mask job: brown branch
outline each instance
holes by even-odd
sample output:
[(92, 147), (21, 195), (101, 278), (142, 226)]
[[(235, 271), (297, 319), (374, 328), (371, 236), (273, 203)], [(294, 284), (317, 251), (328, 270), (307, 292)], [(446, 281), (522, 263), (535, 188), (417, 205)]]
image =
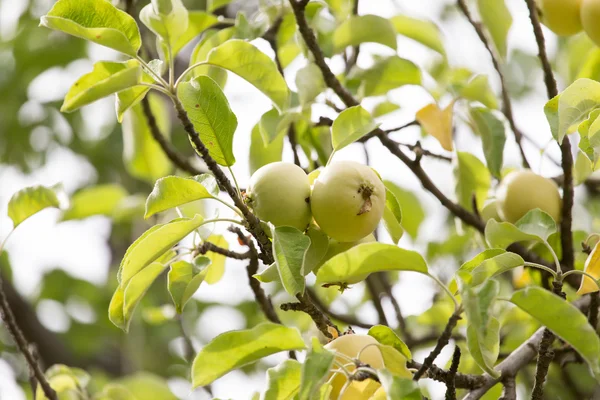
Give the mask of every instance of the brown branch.
[(371, 274), (366, 278), (365, 283), (369, 292), (371, 298), (376, 311), (378, 315), (379, 324), (389, 326), (389, 324), (382, 305), (380, 295), (381, 297), (381, 292), (377, 284), (376, 278), (376, 274)]
[(589, 294), (590, 300), (590, 306), (588, 312), (588, 321), (595, 331), (597, 331), (598, 319), (598, 308), (600, 305), (600, 292), (594, 292)]
[(328, 338), (333, 338), (332, 334), (330, 333), (329, 328), (335, 329), (339, 335), (340, 331), (334, 323), (320, 310), (316, 306), (313, 302), (308, 290), (303, 294), (299, 294), (295, 297), (300, 301), (297, 303), (287, 303), (281, 304), (280, 308), (284, 311), (301, 311), (306, 313), (311, 317), (322, 334)]
[(394, 310), (398, 324), (400, 330), (404, 339), (409, 342), (413, 341), (412, 335), (408, 332), (405, 319), (403, 315), (398, 302), (393, 294), (392, 286), (389, 281), (389, 274), (385, 273), (382, 273), (377, 275), (379, 278), (383, 291), (390, 301)]
[(444, 347), (448, 344), (452, 334), (452, 331), (460, 318), (460, 310), (452, 314), (442, 334), (439, 338), (437, 343), (435, 347), (428, 356), (427, 356), (422, 365), (413, 377), (413, 381), (418, 381), (427, 371), (433, 364), (433, 363)]
[[(562, 158), (561, 163), (564, 177), (563, 182), (563, 200), (560, 230), (561, 235), (562, 257), (561, 261), (565, 266), (567, 271), (574, 269), (574, 253), (572, 233), (572, 211), (574, 199), (573, 178), (573, 159), (569, 137), (565, 135), (560, 145)], [(544, 79), (547, 91), (548, 98), (551, 99), (558, 95), (558, 88), (546, 50), (543, 32), (541, 27), (535, 2), (535, 0), (525, 0), (529, 10), (529, 14), (538, 47), (538, 56), (540, 60), (544, 74)]]
[(359, 320), (353, 315), (349, 314), (340, 314), (333, 311), (328, 308), (311, 288), (307, 287), (306, 289), (309, 294), (315, 305), (325, 313), (335, 320), (337, 320), (349, 326), (359, 327), (365, 329), (370, 329), (372, 326), (372, 324), (366, 323)]
[(516, 385), (515, 378), (513, 377), (509, 377), (503, 381), (503, 390), (501, 396), (499, 400), (517, 400), (516, 391)]
[(3, 286), (3, 282), (0, 278), (0, 315), (13, 339), (17, 347), (24, 357), (37, 382), (41, 387), (46, 397), (50, 400), (58, 400), (57, 394), (48, 382), (40, 365), (30, 350), (28, 342), (16, 321), (7, 299)]
[(250, 252), (246, 253), (240, 253), (229, 250), (218, 246), (210, 242), (204, 242), (195, 249), (195, 253), (201, 254), (205, 254), (210, 251), (211, 252), (217, 253), (232, 259), (243, 260), (250, 259), (252, 255)]
[[(473, 390), (482, 387), (486, 381), (483, 375), (474, 375), (458, 373), (457, 372), (453, 378), (450, 372), (440, 368), (435, 365), (431, 365), (428, 370), (427, 377), (436, 381), (445, 383), (447, 384), (452, 378), (455, 383), (455, 387), (461, 389), (468, 389)], [(419, 370), (422, 366), (422, 364), (412, 360), (407, 362), (407, 367)]]
[(160, 146), (163, 151), (176, 167), (192, 175), (199, 175), (206, 172), (195, 167), (180, 154), (176, 150), (160, 131), (155, 117), (151, 109), (149, 101), (147, 97), (144, 97), (141, 102), (142, 108), (148, 125), (150, 129), (151, 134), (154, 139)]
[(456, 400), (456, 385), (455, 380), (459, 365), (461, 356), (461, 352), (460, 347), (456, 346), (452, 358), (451, 366), (449, 370), (449, 376), (448, 380), (446, 384), (447, 388), (445, 395), (445, 400)]
[(497, 72), (500, 80), (501, 88), (501, 92), (503, 103), (502, 111), (507, 119), (512, 130), (521, 155), (523, 166), (526, 168), (530, 168), (522, 144), (523, 133), (517, 128), (512, 111), (512, 106), (504, 75), (497, 57), (490, 44), (483, 29), (482, 24), (474, 21), (466, 4), (465, 0), (458, 0), (458, 5), (461, 10), (469, 22), (473, 27), (482, 43), (483, 43), (491, 58), (494, 68)]

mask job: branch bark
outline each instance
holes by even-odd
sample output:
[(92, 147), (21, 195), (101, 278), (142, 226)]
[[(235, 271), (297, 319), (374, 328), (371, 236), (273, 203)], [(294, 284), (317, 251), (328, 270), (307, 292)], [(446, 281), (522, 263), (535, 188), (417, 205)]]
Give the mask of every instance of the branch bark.
[(451, 366), (449, 370), (449, 376), (447, 384), (447, 388), (445, 396), (445, 400), (456, 400), (456, 386), (455, 381), (458, 370), (459, 365), (461, 356), (461, 352), (460, 347), (456, 346), (453, 354)]

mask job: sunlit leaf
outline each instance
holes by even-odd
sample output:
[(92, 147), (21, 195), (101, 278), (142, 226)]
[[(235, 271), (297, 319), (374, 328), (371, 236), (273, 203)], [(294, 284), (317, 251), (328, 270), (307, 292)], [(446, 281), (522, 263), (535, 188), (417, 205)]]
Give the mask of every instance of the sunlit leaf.
[(320, 263), (327, 252), (329, 244), (329, 238), (323, 231), (315, 227), (310, 226), (305, 234), (310, 238), (310, 244), (304, 256), (303, 263), (303, 269), (304, 275), (306, 275), (315, 269)]
[(547, 240), (550, 235), (556, 231), (556, 224), (552, 218), (546, 213), (539, 209), (535, 209), (530, 211), (524, 216), (514, 225), (507, 222), (498, 222), (492, 219), (487, 224), (485, 230), (485, 236), (487, 241), (491, 246), (505, 249), (512, 243), (524, 241), (537, 241), (542, 242)]
[(267, 370), (267, 388), (260, 400), (282, 400), (293, 399), (298, 392), (300, 387), (302, 367), (302, 364), (295, 360), (286, 360), (277, 366)]
[(383, 222), (385, 227), (387, 231), (390, 235), (394, 243), (398, 243), (402, 236), (404, 232), (401, 224), (402, 222), (402, 211), (399, 203), (394, 194), (388, 189), (386, 189), (386, 200), (384, 212), (383, 217)]
[(178, 398), (170, 391), (168, 383), (164, 378), (147, 372), (138, 372), (134, 374), (118, 380), (115, 382), (125, 387), (134, 395), (136, 400), (143, 399), (178, 400)]
[(121, 262), (118, 276), (121, 287), (125, 288), (132, 277), (166, 252), (190, 233), (199, 227), (203, 223), (204, 219), (200, 215), (196, 215), (193, 219), (184, 218), (176, 219), (170, 222), (153, 226), (138, 238), (128, 249)]
[(507, 41), (508, 33), (512, 25), (512, 17), (506, 5), (504, 0), (477, 0), (478, 9), (484, 26), (486, 27), (501, 57), (506, 58), (507, 50)]
[(13, 228), (15, 228), (25, 220), (40, 211), (47, 208), (60, 208), (60, 203), (56, 193), (52, 188), (41, 186), (32, 186), (20, 190), (14, 194), (9, 201), (8, 206), (8, 216), (13, 222)]
[(74, 36), (86, 39), (121, 52), (130, 56), (135, 57), (142, 43), (138, 27), (133, 17), (118, 9), (108, 1), (90, 0), (58, 0), (47, 15), (41, 17), (40, 25), (67, 33)]
[[(204, 280), (211, 285), (220, 281), (224, 274), (226, 261), (227, 257), (221, 254), (213, 252), (206, 253), (206, 256), (211, 261), (211, 265), (207, 268)], [(212, 234), (207, 240), (209, 242), (217, 246), (229, 250), (229, 244), (225, 238), (221, 235)], [(198, 257), (193, 261), (197, 268), (200, 260), (202, 266), (204, 262), (201, 258)]]
[(471, 211), (473, 210), (473, 196), (475, 196), (477, 205), (484, 204), (489, 189), (491, 184), (491, 177), (489, 171), (485, 166), (477, 157), (470, 153), (464, 152), (457, 152), (457, 161), (454, 168), (454, 174), (456, 181), (456, 192), (459, 204)]
[(172, 46), (172, 55), (176, 56), (183, 47), (207, 29), (218, 22), (218, 19), (215, 15), (207, 13), (203, 11), (188, 11), (188, 18), (187, 29), (183, 32)]
[(312, 102), (326, 87), (321, 71), (315, 63), (308, 63), (307, 65), (297, 71), (295, 82), (297, 87), (300, 104), (304, 106)]
[(533, 286), (515, 292), (511, 298), (511, 302), (515, 304), (553, 332), (578, 352), (587, 362), (596, 378), (600, 378), (600, 339), (584, 315), (574, 306), (555, 294), (540, 287)]
[(197, 176), (189, 178), (174, 176), (167, 176), (156, 181), (154, 188), (146, 200), (145, 215), (146, 219), (157, 213), (198, 200), (203, 199), (214, 198), (218, 196), (219, 190), (214, 176), (207, 174)]
[[(204, 32), (201, 39), (196, 45), (190, 58), (190, 66), (207, 60), (209, 52), (234, 36), (235, 32), (235, 27), (230, 27), (222, 30), (210, 29)], [(224, 88), (227, 80), (227, 71), (217, 67), (206, 65), (202, 65), (194, 68), (190, 75), (192, 76), (207, 75), (217, 82), (221, 88)]]
[(460, 280), (467, 285), (476, 286), (495, 276), (507, 271), (524, 265), (524, 260), (518, 254), (507, 252), (501, 249), (487, 249), (468, 262), (462, 265), (456, 274), (462, 279)]
[(453, 151), (453, 110), (454, 102), (451, 102), (444, 110), (440, 109), (437, 104), (432, 103), (420, 109), (416, 114), (415, 118), (426, 132), (436, 138), (445, 150), (449, 151)]
[(284, 79), (277, 69), (276, 64), (265, 54), (251, 44), (241, 40), (234, 39), (226, 42), (214, 49), (208, 54), (207, 63), (223, 68), (232, 72), (246, 80), (270, 98), (274, 104), (279, 110), (283, 110), (287, 108), (289, 100), (289, 90)]
[(154, 262), (149, 265), (134, 275), (127, 284), (124, 291), (123, 302), (123, 306), (124, 330), (127, 331), (134, 312), (137, 306), (147, 291), (158, 276), (166, 269), (166, 265), (158, 262)]
[(379, 343), (393, 347), (409, 360), (412, 359), (412, 355), (408, 347), (396, 334), (392, 329), (387, 326), (383, 325), (375, 325), (369, 329), (368, 334), (376, 339)]
[(102, 61), (95, 64), (92, 72), (84, 75), (73, 84), (65, 97), (63, 105), (61, 107), (61, 112), (72, 112), (83, 106), (93, 102), (109, 95), (132, 87), (139, 83), (142, 75), (142, 70), (141, 66), (137, 60), (130, 60), (122, 63), (116, 62)]
[(233, 1), (231, 0), (207, 0), (207, 10), (212, 12), (213, 11), (226, 6)]
[(282, 226), (274, 229), (273, 234), (273, 252), (278, 271), (285, 289), (289, 294), (293, 296), (304, 293), (305, 287), (303, 264), (304, 256), (311, 243), (310, 238), (297, 229), (289, 226)]
[(475, 75), (465, 84), (460, 86), (457, 91), (458, 91), (459, 96), (471, 101), (477, 101), (489, 108), (494, 109), (498, 109), (498, 102), (497, 97), (489, 85), (488, 75)]
[(282, 135), (276, 138), (269, 144), (265, 143), (258, 123), (253, 128), (251, 133), (250, 152), (249, 156), (250, 172), (252, 174), (261, 167), (267, 164), (274, 162), (281, 161), (282, 159), (283, 144), (285, 136)]
[[(594, 246), (591, 253), (588, 256), (585, 263), (584, 271), (593, 276), (596, 280), (600, 279), (600, 242)], [(588, 276), (583, 276), (580, 286), (577, 292), (578, 295), (582, 295), (599, 291), (597, 284)]]
[(376, 105), (371, 113), (374, 118), (380, 117), (391, 113), (396, 111), (400, 109), (400, 106), (390, 101), (386, 100)]
[(166, 1), (156, 0), (144, 6), (140, 12), (139, 17), (146, 27), (156, 34), (169, 49), (173, 49), (176, 44), (181, 37), (188, 29), (188, 12), (181, 0), (170, 0)]
[(404, 211), (402, 217), (402, 226), (407, 233), (414, 239), (417, 237), (418, 231), (421, 224), (425, 217), (425, 213), (419, 199), (411, 192), (401, 187), (390, 181), (384, 181), (386, 188), (392, 192), (398, 201), (402, 210)]
[(62, 220), (79, 219), (83, 219), (95, 215), (100, 215), (111, 216), (120, 202), (127, 196), (127, 192), (121, 185), (115, 184), (106, 184), (89, 187), (77, 192), (72, 196), (69, 207), (62, 215)]
[(183, 260), (177, 261), (171, 264), (168, 276), (168, 289), (178, 313), (182, 313), (186, 304), (199, 287), (203, 281), (206, 273), (206, 267), (212, 262), (206, 257), (198, 257), (193, 264)]
[(573, 170), (573, 185), (577, 186), (584, 183), (586, 179), (590, 177), (594, 171), (594, 166), (592, 162), (584, 152), (578, 150)]
[(192, 373), (192, 387), (204, 386), (211, 383), (218, 378), (235, 369), (259, 360), (264, 357), (283, 351), (304, 349), (305, 345), (298, 330), (273, 323), (263, 323), (251, 329), (236, 331), (229, 331), (218, 336), (201, 349), (193, 362)]
[(382, 271), (412, 271), (427, 274), (428, 270), (427, 265), (421, 255), (418, 252), (402, 249), (394, 245), (378, 243), (364, 243), (356, 246), (347, 251), (337, 255), (326, 262), (319, 270), (317, 274), (317, 284), (344, 283), (355, 283), (364, 279), (371, 273)]
[(397, 33), (414, 40), (426, 46), (445, 56), (445, 52), (441, 33), (438, 27), (433, 22), (419, 19), (403, 15), (397, 15), (390, 19)]
[(360, 94), (365, 97), (383, 95), (394, 89), (398, 88), (404, 85), (421, 85), (421, 72), (417, 65), (410, 61), (396, 56), (392, 56), (383, 59), (370, 68), (365, 70), (357, 70), (357, 72), (350, 75), (349, 79), (355, 80), (360, 82)]
[[(122, 123), (125, 112), (138, 103), (144, 98), (151, 88), (140, 84), (142, 83), (147, 84), (151, 84), (155, 82), (156, 78), (145, 70), (143, 70), (137, 85), (134, 86), (116, 93), (116, 110), (118, 122)], [(147, 64), (156, 75), (161, 76), (163, 71), (163, 62), (160, 60), (152, 60)]]
[(301, 384), (299, 392), (297, 396), (297, 400), (312, 400), (328, 376), (330, 368), (332, 367), (335, 357), (333, 353), (323, 348), (316, 337), (312, 337), (312, 345), (307, 355), (302, 367)]
[(210, 154), (219, 165), (230, 166), (236, 162), (233, 152), (233, 138), (237, 125), (237, 119), (219, 85), (208, 76), (199, 76), (190, 81), (180, 83), (177, 92), (178, 97), (182, 103), (201, 140), (208, 149)]
[(367, 111), (362, 106), (353, 106), (342, 111), (334, 121), (331, 132), (333, 147), (335, 150), (339, 150), (359, 139), (363, 136), (377, 128), (378, 125)]
[(393, 25), (389, 20), (379, 16), (373, 15), (361, 15), (359, 16), (352, 16), (343, 21), (335, 30), (333, 34), (333, 38), (334, 52), (340, 52), (350, 46), (355, 46), (368, 42), (379, 43), (396, 50), (396, 32)]
[[(384, 393), (388, 396), (387, 399), (422, 400), (422, 395), (418, 384), (409, 377), (400, 377), (392, 375), (388, 370), (377, 370), (378, 374)], [(381, 391), (377, 391), (376, 396)]]
[(506, 139), (505, 126), (503, 122), (496, 117), (492, 111), (486, 108), (480, 107), (471, 107), (469, 114), (477, 133), (481, 136), (483, 145), (484, 153), (490, 173), (497, 178), (501, 178), (501, 171), (503, 164), (503, 155)]
[(272, 109), (263, 114), (258, 124), (260, 133), (264, 142), (268, 145), (285, 135), (290, 127), (290, 125), (300, 118), (300, 114), (296, 112), (284, 112), (280, 114), (276, 108), (272, 108)]

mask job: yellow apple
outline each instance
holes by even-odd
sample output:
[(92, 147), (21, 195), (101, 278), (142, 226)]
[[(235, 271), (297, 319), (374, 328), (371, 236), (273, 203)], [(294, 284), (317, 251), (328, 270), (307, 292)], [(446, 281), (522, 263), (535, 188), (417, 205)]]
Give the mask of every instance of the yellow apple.
[(583, 0), (581, 3), (581, 7), (580, 16), (582, 25), (585, 32), (596, 45), (600, 47), (600, 28), (598, 25), (598, 21), (600, 17), (600, 0)]
[[(541, 14), (541, 21), (552, 31), (558, 35), (565, 36), (574, 35), (582, 30), (582, 20), (579, 16), (583, 14), (582, 0), (537, 0)], [(584, 0), (583, 3), (587, 2)]]

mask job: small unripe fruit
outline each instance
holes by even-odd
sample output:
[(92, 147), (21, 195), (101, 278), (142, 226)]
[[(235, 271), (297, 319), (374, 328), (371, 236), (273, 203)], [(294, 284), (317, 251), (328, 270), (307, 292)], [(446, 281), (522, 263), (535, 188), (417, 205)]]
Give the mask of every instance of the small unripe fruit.
[[(369, 335), (351, 334), (347, 334), (337, 338), (325, 346), (326, 349), (333, 350), (352, 358), (358, 358), (363, 363), (367, 364), (374, 369), (384, 368), (384, 362), (381, 352), (377, 346), (378, 341)], [(371, 379), (367, 379), (363, 381), (354, 381), (347, 387), (341, 399), (345, 400), (358, 399), (368, 399), (382, 386), (377, 382)], [(347, 380), (343, 373), (339, 373), (330, 381), (333, 389), (330, 395), (330, 399), (337, 399)], [(343, 365), (350, 363), (347, 359), (338, 356), (335, 360)], [(350, 372), (355, 370), (355, 365), (347, 365), (346, 369)], [(331, 368), (336, 368), (335, 365)], [(360, 359), (358, 356), (360, 352)]]
[(498, 189), (496, 194), (498, 213), (503, 220), (513, 223), (517, 222), (521, 218), (528, 212), (534, 209), (538, 208), (547, 213), (557, 222), (560, 222), (561, 210), (561, 199), (558, 187), (553, 181), (537, 174), (529, 170), (521, 170), (509, 173), (502, 181)]
[(497, 221), (501, 221), (501, 219), (498, 212), (497, 201), (495, 200), (489, 200), (487, 201), (486, 201), (483, 207), (480, 212), (481, 217), (486, 224), (490, 219), (493, 219)]
[(582, 0), (538, 0), (539, 8), (541, 12), (541, 21), (552, 31), (558, 35), (565, 36), (574, 35), (582, 30), (582, 22), (580, 14), (583, 15)]
[(585, 32), (596, 45), (600, 47), (600, 27), (598, 24), (600, 17), (600, 0), (583, 0), (581, 6), (580, 16), (582, 25)]
[(314, 183), (311, 198), (311, 207), (314, 219), (321, 229), (330, 237), (340, 242), (353, 242), (364, 238), (375, 230), (383, 215), (386, 196), (385, 187), (382, 181), (370, 167), (351, 161), (333, 162), (322, 171)]
[(303, 231), (307, 228), (311, 218), (310, 205), (310, 187), (307, 174), (295, 164), (283, 162), (274, 162), (260, 168), (252, 175), (246, 196), (246, 200), (258, 218), (271, 223), (276, 226), (291, 226)]

